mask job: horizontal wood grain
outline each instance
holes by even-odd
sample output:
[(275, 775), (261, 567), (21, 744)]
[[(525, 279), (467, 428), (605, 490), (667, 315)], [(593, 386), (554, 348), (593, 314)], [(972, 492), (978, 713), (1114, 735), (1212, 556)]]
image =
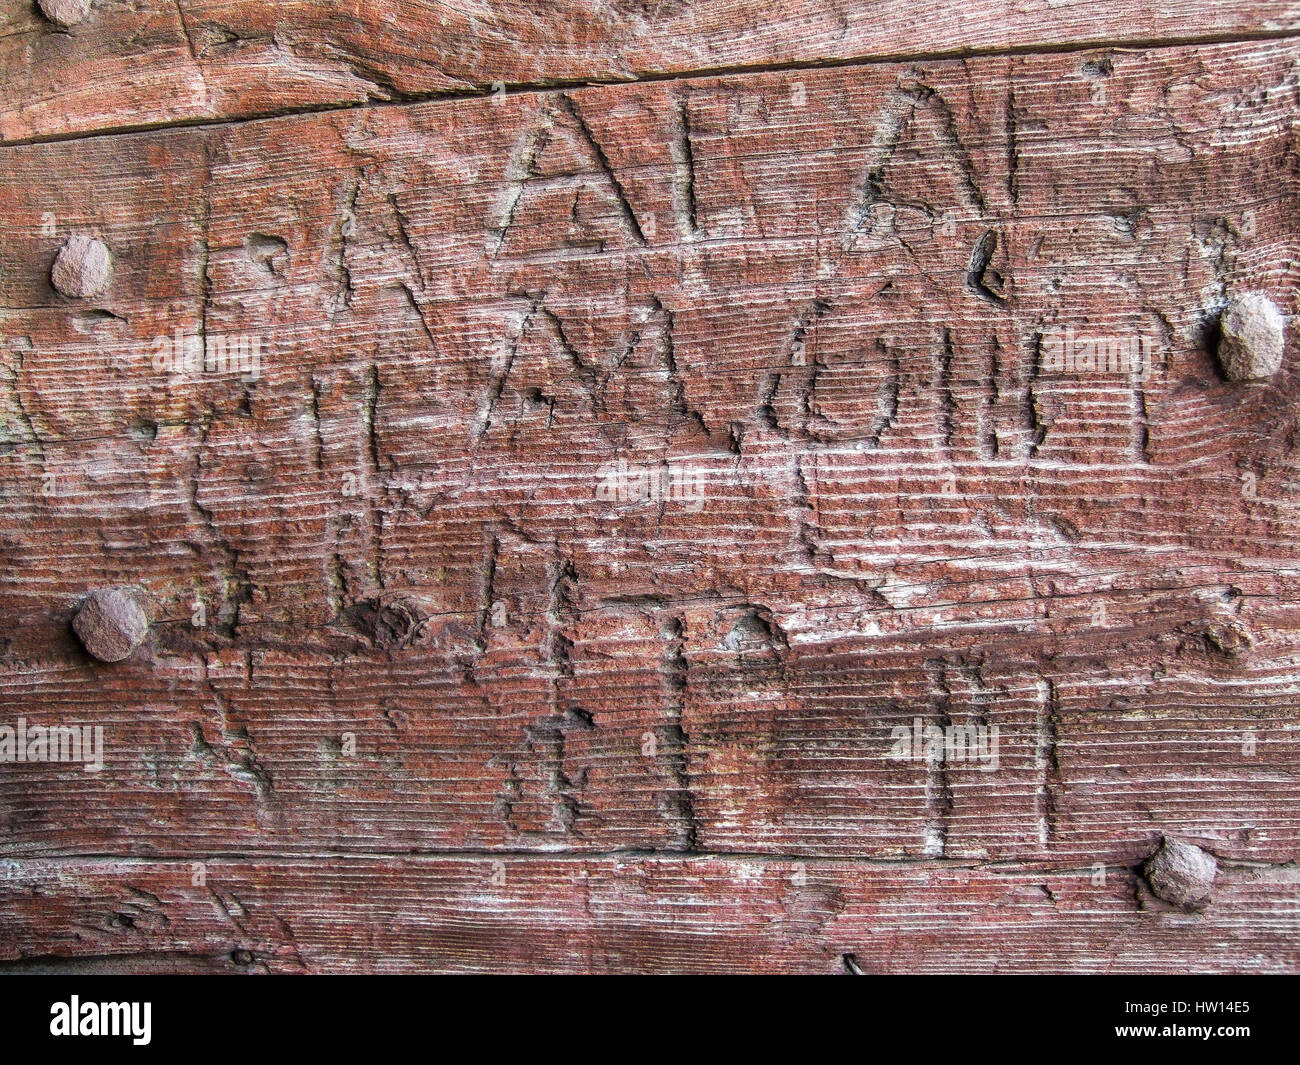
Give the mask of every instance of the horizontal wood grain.
[(1202, 915), (1185, 914), (1159, 901), (1125, 868), (1044, 872), (1030, 868), (906, 867), (882, 864), (628, 857), (589, 859), (406, 858), (215, 861), (202, 865), (108, 861), (0, 863), (0, 972), (453, 972), (847, 973), (956, 972), (1294, 972), (1298, 924), (1295, 869), (1243, 867), (1221, 869), (1213, 906)]
[[(688, 613), (682, 687), (674, 687), (659, 626), (651, 619), (593, 616), (567, 630), (573, 643), (567, 669), (546, 668), (526, 646), (491, 651), (467, 672), (408, 651), (388, 659), (260, 652), (157, 657), (97, 679), (91, 667), (9, 668), (0, 680), (0, 696), (30, 724), (97, 724), (104, 729), (105, 767), (97, 774), (69, 764), (6, 764), (0, 777), (0, 821), (8, 855), (120, 853), (146, 855), (457, 850), (687, 850), (905, 858), (1031, 859), (1046, 865), (1137, 862), (1163, 833), (1208, 839), (1224, 857), (1261, 861), (1293, 861), (1300, 832), (1300, 755), (1294, 735), (1295, 671), (1250, 667), (1213, 680), (1178, 659), (1154, 682), (1150, 668), (1102, 673), (1099, 652), (1056, 671), (994, 651), (961, 656), (837, 646), (758, 662), (710, 651), (703, 609)], [(939, 766), (896, 758), (894, 729), (914, 730), (918, 717), (924, 725), (983, 722), (998, 728), (997, 759)]]
[[(1260, 41), (783, 70), (430, 101), (0, 148), (0, 723), (102, 725), (106, 766), (0, 763), (0, 957), (11, 969), (608, 971), (1295, 970), (1294, 864), (1300, 844), (1300, 639), (1294, 343), (1276, 379), (1246, 386), (1225, 382), (1214, 360), (1215, 319), (1228, 296), (1258, 289), (1295, 312), (1299, 45)], [(144, 647), (114, 666), (88, 659), (68, 625), (83, 595), (106, 584), (136, 587), (154, 622)], [(1197, 841), (1222, 860), (1216, 902), (1200, 916), (1171, 912), (1148, 895), (1136, 870), (1165, 834)], [(998, 765), (895, 758), (894, 729), (997, 725)], [(1150, 373), (1055, 372), (1044, 359), (1048, 336), (1149, 341)], [(98, 235), (115, 257), (105, 294), (73, 302), (50, 289), (50, 264), (70, 233)], [(179, 336), (257, 346), (257, 364), (181, 374), (160, 363)], [(620, 498), (616, 478), (678, 491)], [(209, 866), (208, 888), (191, 890), (192, 861)]]
[(326, 0), (292, 0), (271, 5), (237, 0), (95, 0), (88, 21), (67, 29), (45, 20), (34, 3), (11, 0), (0, 13), (0, 142), (172, 123), (227, 119), (451, 93), (481, 93), (503, 86), (625, 80), (709, 70), (1045, 47), (1206, 39), (1300, 30), (1300, 7), (1291, 0), (1105, 0), (1084, 4), (1047, 0), (980, 2), (893, 0), (870, 4), (796, 0), (776, 5), (737, 0), (695, 4), (674, 0), (559, 0), (544, 5), (521, 0), (466, 6), (436, 0), (341, 4)]
[[(1296, 847), (1294, 420), (1286, 400), (1295, 378), (1244, 390), (1219, 379), (1204, 340), (1221, 293), (1246, 287), (1288, 293), (1295, 249), (1289, 44), (1164, 51), (1091, 77), (1088, 57), (1059, 56), (808, 74), (800, 107), (785, 74), (440, 104), (13, 149), (1, 187), (8, 356), (3, 683), (11, 713), (104, 722), (112, 771), (96, 778), (65, 766), (5, 767), (10, 845), (22, 853), (182, 853), (252, 849), (709, 848), (787, 853), (1131, 860), (1158, 831), (1199, 830), (1242, 858), (1288, 861)], [(157, 621), (149, 648), (113, 670), (86, 661), (66, 624), (88, 586), (139, 585)], [(1154, 329), (1160, 350), (1150, 380), (1042, 373), (1038, 337), (1059, 322), (1109, 334)], [(1003, 765), (992, 774), (890, 761), (890, 732), (917, 719), (1000, 723)], [(111, 289), (87, 307), (48, 292), (43, 206), (70, 229), (100, 230), (118, 258)], [(156, 371), (151, 338), (176, 332), (263, 337), (260, 377)], [(601, 472), (617, 461), (698, 471), (699, 499), (602, 500)], [(973, 246), (995, 231), (1004, 293), (994, 299), (968, 282)], [(405, 638), (374, 627), (380, 608), (412, 611), (425, 625)], [(1177, 113), (1144, 107), (1157, 76), (1182, 103)], [(33, 178), (53, 170), (70, 177), (48, 193)]]

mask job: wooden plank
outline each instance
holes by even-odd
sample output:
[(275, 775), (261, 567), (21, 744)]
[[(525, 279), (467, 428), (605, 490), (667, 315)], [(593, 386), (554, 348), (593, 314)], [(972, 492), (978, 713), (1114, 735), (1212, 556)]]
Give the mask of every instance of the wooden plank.
[[(1102, 674), (1095, 658), (1057, 676), (991, 653), (975, 663), (914, 653), (826, 650), (763, 665), (707, 662), (707, 639), (686, 640), (686, 687), (674, 690), (659, 629), (648, 620), (596, 617), (573, 630), (572, 673), (547, 676), (521, 647), (465, 675), (451, 663), (262, 652), (164, 658), (97, 680), (86, 666), (6, 669), (0, 692), (31, 724), (92, 723), (104, 728), (105, 768), (97, 774), (64, 764), (7, 765), (0, 784), (6, 855), (105, 853), (173, 855), (457, 850), (682, 850), (901, 858), (1018, 859), (1059, 866), (1138, 862), (1161, 833), (1205, 839), (1224, 857), (1261, 862), (1292, 860), (1300, 821), (1293, 705), (1296, 674), (1253, 668), (1212, 679), (1179, 662), (1157, 683), (1144, 672)], [(896, 758), (894, 729), (912, 732), (918, 717), (925, 726), (983, 721), (999, 729), (996, 758), (945, 765)]]
[(201, 865), (114, 861), (0, 862), (0, 971), (11, 972), (612, 972), (801, 972), (805, 973), (998, 972), (1179, 973), (1189, 971), (1273, 973), (1295, 971), (1300, 927), (1294, 868), (1221, 867), (1213, 905), (1203, 914), (1185, 914), (1154, 898), (1127, 868), (1059, 872), (935, 863), (927, 865), (639, 857), (586, 859), (322, 858), (300, 860), (214, 861)]
[[(0, 326), (4, 347), (0, 625), (6, 719), (105, 726), (109, 766), (98, 776), (64, 764), (0, 765), (0, 810), (10, 855), (654, 849), (889, 858), (1033, 859), (1046, 867), (1138, 862), (1162, 832), (1194, 835), (1233, 861), (1292, 862), (1297, 843), (1294, 370), (1261, 387), (1223, 382), (1210, 354), (1213, 321), (1227, 293), (1262, 288), (1294, 310), (1296, 47), (1287, 41), (799, 71), (441, 102), (1, 149)], [(112, 668), (85, 659), (67, 625), (79, 597), (102, 583), (140, 586), (156, 622), (146, 648)], [(1042, 335), (1068, 326), (1087, 336), (1153, 339), (1151, 375), (1052, 374), (1042, 367)], [(997, 770), (893, 759), (893, 729), (922, 724), (1000, 726)], [(68, 232), (97, 231), (116, 256), (105, 296), (75, 304), (50, 292), (48, 267)], [(175, 333), (259, 342), (259, 370), (170, 374), (154, 357)], [(668, 471), (666, 498), (609, 499), (611, 477)]]
[[(1297, 969), (1296, 855), (1300, 848), (1295, 369), (1259, 385), (1228, 384), (1214, 365), (1214, 322), (1229, 295), (1262, 289), (1291, 314), (1297, 257), (1296, 123), (1300, 47), (1292, 40), (1007, 55), (759, 72), (436, 101), (0, 148), (0, 724), (100, 726), (104, 765), (0, 761), (0, 971), (1284, 972)], [(338, 72), (350, 63), (391, 94), (478, 91), (499, 55), (458, 87), (333, 53), (300, 98), (293, 71), (246, 96), (257, 30), (238, 28), (203, 72), (205, 114), (173, 92), (167, 115), (111, 96), (93, 121), (112, 128), (125, 107), (149, 123), (346, 102)], [(136, 587), (154, 622), (144, 647), (117, 665), (88, 659), (68, 626), (82, 595), (104, 584)], [(1220, 860), (1210, 906), (1187, 914), (1153, 897), (1139, 870), (1164, 835), (1196, 841)], [(50, 264), (69, 234), (96, 234), (115, 257), (105, 294), (72, 301), (50, 290)], [(1136, 372), (1055, 372), (1045, 352), (1067, 330), (1143, 356)], [(704, 30), (640, 52), (661, 74), (703, 62)], [(813, 33), (804, 52), (709, 51), (717, 67), (827, 59)], [(1023, 17), (1082, 34), (1107, 12), (1024, 6)], [(627, 74), (581, 66), (618, 45), (611, 30), (562, 53), (583, 79)], [(979, 737), (983, 745), (925, 758), (924, 728)], [(174, 373), (161, 356), (205, 349), (235, 362)], [(23, 120), (92, 123), (77, 94)], [(839, 43), (881, 59), (896, 24)], [(270, 47), (284, 46), (318, 7), (288, 10)], [(237, 26), (243, 4), (225, 4), (195, 24)], [(168, 12), (136, 56), (166, 55)], [(144, 87), (194, 70), (157, 64)], [(147, 17), (107, 4), (97, 18)]]
[(502, 86), (621, 80), (725, 69), (1087, 45), (1211, 40), (1300, 30), (1300, 6), (1292, 0), (1101, 0), (1086, 4), (1033, 0), (974, 3), (951, 0), (888, 0), (867, 6), (810, 0), (774, 5), (738, 0), (701, 5), (560, 0), (543, 5), (514, 1), (467, 7), (439, 2), (338, 4), (325, 0), (295, 0), (269, 5), (242, 0), (96, 0), (87, 21), (67, 29), (49, 22), (32, 3), (9, 4), (0, 15), (0, 140), (11, 141), (180, 122), (227, 119), (451, 93), (483, 93)]

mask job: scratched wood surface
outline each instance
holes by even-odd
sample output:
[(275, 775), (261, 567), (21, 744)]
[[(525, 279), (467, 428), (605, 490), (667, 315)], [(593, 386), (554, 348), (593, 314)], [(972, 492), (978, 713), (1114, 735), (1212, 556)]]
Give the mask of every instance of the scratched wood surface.
[(0, 142), (208, 119), (274, 114), (309, 108), (454, 94), (480, 94), (500, 87), (595, 81), (616, 81), (755, 67), (1087, 44), (1211, 40), (1282, 34), (1300, 29), (1300, 4), (1293, 0), (884, 0), (869, 4), (832, 0), (711, 0), (701, 3), (673, 0), (500, 0), (489, 5), (426, 0), (276, 0), (96, 0), (86, 22), (63, 28), (44, 18), (31, 0), (4, 0), (0, 13)]
[[(1212, 25), (1179, 4), (1124, 8), (1026, 3), (916, 23), (806, 2), (763, 21), (744, 3), (643, 11), (560, 5), (551, 51), (502, 47), (530, 13), (515, 5), (479, 21), (461, 58), (330, 23), (321, 4), (286, 5), (273, 35), (249, 4), (96, 5), (92, 22), (60, 36), (24, 8), (0, 49), (15, 77), (0, 94), (5, 138), (69, 137), (0, 148), (0, 722), (103, 725), (105, 770), (55, 763), (0, 764), (0, 966), (15, 971), (1152, 971), (1297, 969), (1300, 758), (1296, 371), (1251, 386), (1225, 382), (1213, 359), (1214, 321), (1229, 295), (1260, 289), (1294, 312), (1300, 59), (1287, 5), (1214, 5)], [(107, 584), (137, 587), (154, 621), (145, 647), (115, 666), (89, 659), (68, 624), (85, 592)], [(1139, 868), (1164, 835), (1197, 841), (1221, 861), (1213, 905), (1188, 915), (1151, 896)], [(893, 731), (922, 725), (998, 727), (997, 764), (898, 759)], [(99, 298), (71, 301), (50, 290), (49, 267), (68, 233), (96, 233), (114, 253), (112, 284)], [(1146, 371), (1054, 373), (1043, 345), (1061, 331), (1142, 340)], [(257, 353), (256, 363), (176, 374), (159, 353), (186, 348)], [(130, 133), (131, 127), (345, 104), (337, 110)], [(116, 61), (145, 67), (120, 97), (87, 91)], [(330, 41), (305, 92), (288, 40)], [(72, 86), (37, 48), (93, 68)], [(91, 32), (101, 18), (132, 29), (132, 50)], [(1080, 43), (1162, 35), (1177, 43), (1081, 49)], [(625, 32), (640, 19), (676, 27), (651, 39)], [(639, 475), (676, 488), (638, 499)]]
[(16, 863), (5, 911), (14, 925), (11, 973), (116, 972), (115, 956), (140, 972), (404, 972), (432, 966), (448, 972), (773, 972), (777, 973), (982, 972), (1184, 972), (1210, 968), (1293, 973), (1296, 868), (1233, 867), (1219, 873), (1215, 904), (1202, 915), (1184, 914), (1155, 899), (1129, 869), (1111, 869), (1105, 881), (1037, 869), (936, 865), (632, 855), (596, 858), (385, 857), (266, 861), (238, 859), (211, 863), (207, 885), (196, 886), (188, 864), (110, 860)]

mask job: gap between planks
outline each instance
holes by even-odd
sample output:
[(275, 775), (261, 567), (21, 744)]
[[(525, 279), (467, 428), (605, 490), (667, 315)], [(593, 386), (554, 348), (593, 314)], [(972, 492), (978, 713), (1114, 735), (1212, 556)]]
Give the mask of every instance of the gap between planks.
[[(495, 861), (520, 863), (547, 862), (578, 864), (597, 862), (626, 861), (688, 864), (706, 862), (740, 862), (772, 866), (796, 863), (808, 866), (849, 866), (885, 869), (979, 870), (991, 873), (1071, 875), (1089, 875), (1097, 871), (1097, 862), (1083, 866), (1013, 858), (990, 860), (917, 856), (913, 858), (885, 858), (714, 850), (681, 850), (632, 848), (593, 851), (503, 850), (479, 849), (381, 851), (326, 851), (303, 853), (268, 851), (207, 852), (182, 855), (153, 854), (148, 856), (99, 853), (53, 855), (29, 854), (0, 859), (0, 867), (45, 866), (71, 867), (101, 862), (142, 868), (203, 863), (302, 865), (317, 862), (376, 862), (409, 861), (416, 863)], [(1273, 862), (1217, 858), (1220, 869), (1243, 870), (1277, 870), (1300, 869), (1300, 862)], [(1146, 860), (1130, 863), (1102, 862), (1107, 873), (1133, 872)]]

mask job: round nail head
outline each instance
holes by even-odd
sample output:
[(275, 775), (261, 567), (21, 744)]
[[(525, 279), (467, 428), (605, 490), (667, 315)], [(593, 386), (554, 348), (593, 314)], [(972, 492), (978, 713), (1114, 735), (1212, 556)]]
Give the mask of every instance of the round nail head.
[(59, 26), (70, 27), (85, 21), (89, 16), (91, 5), (91, 0), (39, 0), (39, 5), (46, 18)]
[(57, 254), (51, 273), (52, 284), (59, 293), (70, 298), (87, 298), (101, 294), (108, 286), (112, 266), (110, 252), (101, 240), (80, 235), (72, 235)]
[(1224, 310), (1220, 320), (1219, 358), (1225, 374), (1229, 380), (1240, 382), (1264, 380), (1276, 374), (1281, 367), (1285, 341), (1285, 318), (1268, 297), (1260, 293), (1246, 293), (1233, 299)]
[(1199, 909), (1210, 901), (1213, 882), (1217, 872), (1217, 861), (1211, 854), (1192, 844), (1165, 838), (1159, 850), (1145, 863), (1144, 872), (1153, 892), (1160, 898), (1185, 909)]
[(118, 662), (130, 656), (145, 639), (149, 626), (148, 618), (135, 596), (127, 590), (111, 588), (95, 591), (82, 603), (73, 620), (73, 628), (88, 653), (103, 662)]

